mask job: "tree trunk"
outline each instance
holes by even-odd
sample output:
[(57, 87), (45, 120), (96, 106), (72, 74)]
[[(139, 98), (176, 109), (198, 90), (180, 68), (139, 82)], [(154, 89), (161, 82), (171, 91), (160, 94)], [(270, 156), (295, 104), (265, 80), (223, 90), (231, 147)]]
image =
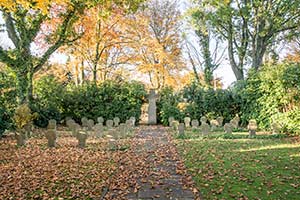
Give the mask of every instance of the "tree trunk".
[(96, 83), (97, 81), (97, 63), (95, 63), (93, 69), (93, 82)]

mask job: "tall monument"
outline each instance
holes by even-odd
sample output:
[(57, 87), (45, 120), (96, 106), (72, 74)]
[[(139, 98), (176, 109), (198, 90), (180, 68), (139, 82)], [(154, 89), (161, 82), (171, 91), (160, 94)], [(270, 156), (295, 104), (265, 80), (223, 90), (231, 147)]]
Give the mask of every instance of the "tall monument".
[(153, 125), (157, 124), (157, 114), (156, 112), (157, 108), (156, 106), (157, 94), (156, 94), (154, 89), (151, 89), (148, 97), (149, 104), (148, 109), (148, 123), (149, 125)]

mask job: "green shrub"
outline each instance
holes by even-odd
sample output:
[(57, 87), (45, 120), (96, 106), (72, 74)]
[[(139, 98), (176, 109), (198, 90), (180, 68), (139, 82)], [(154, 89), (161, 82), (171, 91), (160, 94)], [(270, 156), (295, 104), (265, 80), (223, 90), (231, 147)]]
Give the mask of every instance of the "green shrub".
[(165, 125), (168, 125), (168, 121), (169, 117), (173, 117), (177, 120), (183, 121), (182, 120), (182, 113), (181, 113), (179, 105), (180, 101), (180, 94), (174, 92), (172, 88), (167, 87), (167, 88), (162, 89), (159, 94), (160, 94), (160, 97), (158, 102), (157, 103), (158, 117), (158, 121)]

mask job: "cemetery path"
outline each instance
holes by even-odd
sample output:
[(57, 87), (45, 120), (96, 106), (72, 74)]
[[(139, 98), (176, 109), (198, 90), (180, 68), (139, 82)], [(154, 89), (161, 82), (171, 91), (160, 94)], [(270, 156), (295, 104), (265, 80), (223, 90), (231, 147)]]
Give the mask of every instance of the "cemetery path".
[[(141, 200), (159, 199), (186, 200), (200, 199), (197, 191), (193, 186), (193, 182), (191, 176), (188, 175), (183, 163), (178, 154), (171, 137), (168, 135), (167, 128), (160, 126), (141, 126), (133, 139), (135, 141), (132, 145), (129, 155), (126, 159), (120, 159), (122, 164), (121, 169), (113, 177), (114, 181), (111, 185), (106, 199), (118, 199)], [(122, 188), (122, 184), (117, 182), (123, 181), (126, 175), (127, 187)]]

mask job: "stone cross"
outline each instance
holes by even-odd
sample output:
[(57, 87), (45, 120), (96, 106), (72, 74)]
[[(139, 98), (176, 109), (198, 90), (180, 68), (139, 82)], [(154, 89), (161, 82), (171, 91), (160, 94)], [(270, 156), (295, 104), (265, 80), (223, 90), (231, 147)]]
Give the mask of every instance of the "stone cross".
[(133, 117), (130, 117), (129, 121), (130, 119), (132, 123), (132, 127), (134, 127), (136, 123), (136, 118), (132, 116)]
[(98, 123), (94, 126), (95, 136), (101, 138), (99, 137), (103, 137), (103, 129), (104, 131), (103, 124), (102, 123)]
[(45, 133), (45, 135), (48, 141), (48, 147), (55, 147), (56, 145), (56, 140), (57, 136), (56, 131), (56, 120), (49, 120), (47, 128), (48, 129)]
[(56, 131), (56, 120), (52, 119), (53, 120), (50, 120), (49, 119), (48, 124), (47, 128), (50, 129), (55, 129)]
[(190, 127), (191, 118), (189, 117), (185, 117), (184, 119), (185, 127)]
[(256, 120), (252, 119), (249, 121), (249, 123), (247, 127), (249, 131), (249, 135), (251, 136), (255, 136), (256, 134), (257, 127), (257, 123)]
[(232, 130), (233, 128), (231, 123), (226, 123), (224, 126), (224, 130), (226, 134), (232, 134)]
[(119, 133), (121, 138), (125, 138), (127, 135), (127, 128), (125, 123), (121, 123), (119, 126)]
[(156, 94), (154, 89), (151, 89), (149, 94), (148, 97), (149, 104), (148, 111), (148, 123), (149, 125), (153, 125), (157, 124), (157, 116), (156, 109), (157, 111), (156, 102), (158, 95)]

